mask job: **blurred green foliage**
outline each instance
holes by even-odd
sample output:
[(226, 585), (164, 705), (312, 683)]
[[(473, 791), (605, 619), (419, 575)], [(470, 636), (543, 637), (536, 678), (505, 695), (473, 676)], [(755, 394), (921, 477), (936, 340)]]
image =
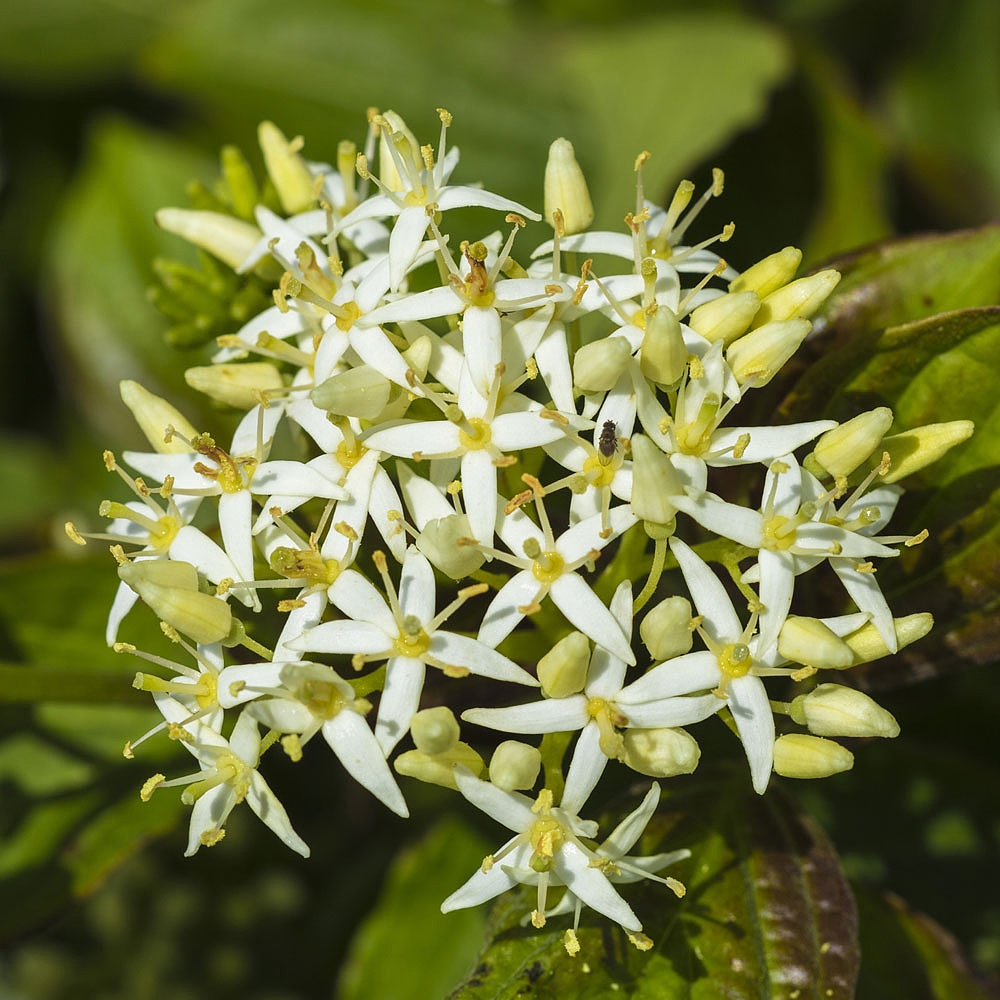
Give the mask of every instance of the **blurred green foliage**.
[[(624, 8), (593, 0), (513, 0), (475, 5), (394, 0), (37, 0), (0, 9), (0, 287), (0, 585), (0, 887), (3, 899), (0, 994), (32, 1000), (339, 997), (390, 996), (386, 982), (404, 982), (400, 997), (438, 997), (477, 966), (483, 914), (436, 915), (436, 903), (467, 876), (497, 831), (437, 819), (455, 800), (432, 788), (415, 792), (411, 824), (391, 823), (317, 751), (300, 766), (268, 762), (315, 857), (305, 866), (237, 815), (223, 848), (184, 860), (179, 832), (138, 854), (135, 849), (182, 818), (178, 801), (165, 795), (142, 807), (135, 790), (171, 749), (152, 741), (141, 764), (121, 761), (121, 745), (155, 721), (128, 685), (134, 664), (104, 648), (103, 619), (115, 585), (109, 558), (85, 558), (58, 537), (65, 518), (96, 528), (96, 503), (114, 489), (100, 463), (101, 448), (134, 445), (137, 435), (115, 391), (119, 378), (137, 378), (202, 419), (183, 387), (183, 369), (204, 359), (206, 349), (174, 350), (164, 342), (168, 322), (148, 301), (155, 257), (184, 257), (184, 247), (152, 224), (158, 206), (185, 203), (190, 179), (211, 185), (223, 143), (254, 151), (256, 122), (271, 117), (289, 134), (303, 133), (310, 158), (331, 159), (341, 138), (363, 139), (366, 106), (395, 107), (421, 136), (434, 130), (436, 106), (453, 111), (461, 175), (538, 207), (546, 146), (559, 134), (570, 137), (590, 178), (600, 222), (613, 227), (633, 204), (631, 162), (648, 148), (647, 196), (662, 199), (685, 174), (704, 185), (713, 164), (727, 170), (727, 196), (706, 209), (706, 227), (739, 224), (728, 251), (739, 268), (787, 243), (804, 246), (809, 264), (894, 235), (981, 225), (1000, 214), (1000, 7), (992, 0), (708, 0), (643, 0)], [(799, 804), (775, 806), (791, 829), (818, 817), (856, 883), (863, 954), (859, 997), (977, 998), (989, 995), (960, 950), (994, 973), (1000, 970), (1000, 826), (993, 794), (1000, 781), (992, 730), (1000, 703), (986, 673), (996, 655), (988, 610), (996, 599), (995, 543), (978, 544), (995, 523), (995, 435), (983, 434), (946, 471), (961, 493), (918, 490), (905, 517), (933, 519), (951, 557), (944, 590), (968, 615), (942, 631), (954, 672), (941, 677), (944, 653), (889, 670), (890, 680), (924, 678), (892, 695), (905, 737), (889, 747), (866, 747), (853, 774), (797, 789)], [(829, 308), (828, 381), (797, 384), (788, 404), (831, 386), (899, 405), (904, 422), (972, 415), (988, 427), (996, 406), (996, 340), (997, 240), (995, 227), (930, 241), (920, 238), (840, 259), (850, 273)], [(892, 365), (890, 350), (902, 341), (929, 345), (914, 377)], [(129, 620), (127, 639), (171, 656), (155, 627)], [(959, 384), (948, 367), (960, 359), (975, 380)], [(888, 891), (948, 926), (957, 941)], [(517, 983), (544, 997), (540, 974)], [(420, 922), (421, 935), (399, 940), (408, 921)], [(939, 358), (942, 328), (957, 350)], [(920, 568), (918, 597), (936, 584)]]

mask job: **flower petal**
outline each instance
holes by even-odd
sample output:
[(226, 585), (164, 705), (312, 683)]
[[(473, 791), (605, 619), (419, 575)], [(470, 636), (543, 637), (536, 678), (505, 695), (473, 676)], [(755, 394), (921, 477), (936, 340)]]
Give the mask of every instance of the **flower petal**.
[(343, 709), (323, 725), (323, 734), (329, 745), (350, 775), (398, 815), (405, 817), (409, 815), (404, 798), (390, 770), (384, 754), (375, 736), (362, 716), (349, 709)]
[(419, 659), (397, 656), (391, 658), (387, 664), (385, 686), (380, 699), (375, 729), (375, 736), (386, 757), (409, 730), (411, 719), (418, 709), (425, 675), (425, 666)]
[(437, 630), (432, 635), (428, 652), (436, 659), (455, 666), (465, 667), (473, 673), (499, 680), (534, 686), (539, 684), (536, 678), (483, 641), (443, 630)]
[(569, 697), (549, 699), (505, 708), (480, 708), (470, 709), (462, 713), (463, 721), (508, 733), (525, 734), (543, 734), (549, 732), (567, 732), (584, 728), (590, 719), (586, 710), (587, 698), (583, 695), (574, 695)]
[(550, 591), (552, 600), (572, 625), (629, 665), (634, 665), (636, 661), (630, 642), (619, 623), (589, 585), (577, 573), (563, 573), (552, 585)]
[(750, 765), (753, 787), (760, 795), (765, 791), (772, 771), (775, 734), (774, 720), (766, 690), (762, 681), (750, 673), (742, 677), (732, 679), (728, 689), (730, 707)]

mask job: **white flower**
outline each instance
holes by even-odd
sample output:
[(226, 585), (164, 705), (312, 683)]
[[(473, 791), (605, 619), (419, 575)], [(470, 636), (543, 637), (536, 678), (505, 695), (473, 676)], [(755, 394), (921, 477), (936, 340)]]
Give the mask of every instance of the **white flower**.
[(186, 856), (192, 856), (202, 846), (214, 846), (225, 836), (224, 825), (233, 807), (245, 800), (258, 817), (290, 848), (305, 857), (309, 857), (310, 849), (294, 831), (284, 808), (257, 770), (261, 748), (261, 741), (257, 721), (244, 712), (238, 717), (229, 741), (203, 723), (195, 723), (190, 728), (184, 724), (189, 716), (187, 709), (177, 701), (163, 699), (157, 705), (168, 721), (184, 729), (183, 744), (198, 760), (200, 772), (180, 778), (165, 780), (159, 774), (144, 785), (142, 796), (147, 800), (156, 788), (187, 786), (182, 795), (182, 802), (193, 805)]
[[(712, 694), (689, 698), (679, 696), (704, 687), (699, 677), (691, 687), (678, 686), (667, 670), (659, 673), (661, 688), (651, 692), (648, 685), (643, 686), (644, 700), (636, 701), (632, 696), (633, 685), (624, 685), (627, 663), (598, 644), (592, 653), (584, 691), (570, 696), (500, 709), (473, 709), (462, 713), (463, 720), (511, 733), (532, 734), (581, 730), (568, 772), (562, 800), (563, 809), (578, 810), (589, 797), (604, 771), (608, 758), (620, 759), (624, 749), (620, 728), (678, 727), (696, 722), (718, 711), (724, 702)], [(626, 580), (617, 589), (609, 607), (626, 638), (632, 634), (632, 588)]]
[[(489, 783), (476, 778), (464, 768), (456, 768), (455, 775), (459, 790), (467, 800), (515, 833), (496, 853), (485, 858), (480, 870), (441, 904), (442, 913), (486, 902), (518, 884), (537, 885), (537, 906), (530, 916), (535, 927), (545, 926), (547, 890), (551, 886), (566, 886), (576, 899), (617, 923), (633, 937), (642, 934), (642, 923), (613, 886), (610, 878), (621, 873), (609, 855), (601, 855), (583, 842), (597, 836), (596, 822), (582, 820), (574, 810), (554, 806), (552, 792), (545, 788), (534, 803), (522, 794), (504, 791)], [(648, 819), (649, 810), (640, 806), (640, 815)], [(624, 844), (629, 837), (623, 834), (621, 839)]]
[(341, 573), (329, 590), (330, 598), (347, 617), (343, 620), (321, 623), (287, 646), (292, 649), (354, 656), (357, 664), (387, 658), (385, 686), (380, 699), (375, 735), (386, 754), (390, 752), (409, 729), (411, 719), (417, 710), (427, 664), (459, 677), (469, 672), (506, 681), (537, 686), (538, 681), (512, 661), (481, 642), (440, 628), (441, 624), (467, 599), (483, 591), (483, 585), (466, 589), (441, 613), (435, 614), (436, 595), (433, 571), (427, 559), (411, 546), (404, 560), (398, 598), (386, 570), (384, 557), (375, 559), (385, 582), (388, 600), (381, 595), (366, 578), (352, 569)]

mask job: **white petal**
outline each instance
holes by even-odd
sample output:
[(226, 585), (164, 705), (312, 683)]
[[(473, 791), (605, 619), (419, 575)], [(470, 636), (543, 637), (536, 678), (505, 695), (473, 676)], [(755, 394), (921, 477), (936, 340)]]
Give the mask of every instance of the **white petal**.
[(498, 787), (475, 777), (466, 768), (458, 767), (454, 771), (458, 789), (468, 801), (500, 823), (514, 832), (519, 833), (530, 828), (535, 821), (536, 817), (532, 810), (532, 801), (525, 796), (518, 793), (504, 791)]
[(671, 498), (673, 505), (710, 531), (753, 548), (759, 548), (762, 541), (764, 520), (760, 512), (729, 503), (707, 494), (695, 497), (679, 495)]
[(737, 641), (742, 634), (743, 628), (727, 592), (718, 578), (701, 558), (684, 543), (675, 537), (670, 540), (671, 550), (677, 560), (694, 603), (699, 613), (704, 619), (702, 626), (714, 641), (723, 645)]
[(758, 636), (757, 649), (761, 655), (765, 655), (770, 648), (777, 643), (778, 635), (787, 617), (791, 603), (795, 578), (793, 570), (793, 560), (789, 553), (761, 549), (757, 556), (760, 569), (759, 600), (765, 606), (758, 623)]
[(590, 719), (586, 710), (587, 698), (581, 694), (563, 698), (547, 699), (522, 705), (500, 708), (480, 708), (468, 710), (462, 713), (463, 721), (509, 733), (526, 734), (535, 734), (551, 732), (567, 732), (584, 728)]
[(674, 728), (694, 724), (714, 714), (726, 705), (726, 701), (713, 694), (699, 696), (689, 695), (649, 701), (637, 704), (621, 705), (622, 710), (627, 714), (630, 727), (641, 728)]
[(456, 185), (448, 187), (441, 191), (437, 201), (440, 211), (444, 212), (453, 208), (466, 207), (482, 207), (507, 212), (513, 212), (533, 221), (540, 221), (542, 216), (521, 204), (478, 187)]
[(595, 721), (590, 720), (581, 733), (576, 744), (567, 774), (564, 790), (559, 807), (571, 813), (579, 813), (602, 776), (608, 762), (607, 758), (600, 746), (600, 729)]
[(466, 302), (448, 286), (444, 286), (405, 296), (371, 311), (360, 321), (364, 326), (379, 325), (392, 322), (421, 320), (458, 314), (466, 307)]
[(425, 665), (415, 658), (397, 656), (390, 659), (387, 665), (385, 687), (380, 698), (375, 730), (375, 736), (385, 755), (389, 754), (403, 736), (409, 731), (411, 719), (418, 709), (425, 675)]
[(486, 612), (477, 636), (478, 640), (488, 646), (494, 647), (510, 634), (519, 622), (524, 619), (524, 613), (517, 609), (531, 604), (536, 600), (543, 587), (530, 571), (525, 570), (514, 575), (496, 594)]
[(552, 585), (550, 592), (553, 601), (571, 624), (629, 665), (634, 665), (636, 661), (632, 651), (629, 637), (624, 634), (622, 627), (585, 581), (577, 573), (563, 573)]
[(409, 458), (418, 453), (427, 458), (461, 454), (464, 449), (460, 445), (459, 428), (448, 420), (432, 421), (407, 421), (396, 426), (377, 429), (364, 440), (365, 445), (392, 455)]
[(501, 360), (501, 327), (499, 314), (494, 307), (487, 308), (470, 306), (465, 311), (463, 318), (463, 342), (465, 357), (473, 383), (482, 397), (489, 398), (497, 366)]
[[(462, 886), (441, 903), (441, 911), (445, 913), (458, 909), (474, 906), (491, 899), (517, 885), (517, 880), (505, 870), (511, 867), (520, 868), (528, 864), (532, 851), (529, 844), (523, 843), (506, 854), (502, 864), (495, 864), (486, 872), (479, 870)], [(496, 853), (502, 853), (517, 838), (513, 838)]]
[(377, 626), (388, 636), (398, 636), (398, 625), (385, 599), (368, 579), (351, 568), (341, 573), (329, 589), (328, 593), (331, 601), (348, 617), (359, 621), (372, 623)]
[(607, 877), (597, 868), (590, 866), (591, 855), (586, 853), (571, 840), (562, 845), (555, 858), (555, 869), (570, 890), (591, 908), (603, 914), (629, 931), (636, 933), (642, 930), (642, 925), (632, 910), (613, 887)]
[(615, 859), (626, 855), (639, 839), (656, 810), (660, 797), (660, 785), (654, 782), (639, 806), (622, 821), (601, 845), (601, 852)]
[(399, 287), (416, 256), (419, 247), (427, 230), (429, 220), (423, 205), (403, 208), (393, 228), (390, 236), (389, 251), (390, 287), (394, 292)]
[(298, 638), (286, 643), (286, 647), (296, 652), (309, 651), (331, 654), (351, 655), (358, 654), (373, 655), (388, 653), (393, 647), (393, 641), (382, 628), (370, 622), (345, 619), (321, 623)]
[(218, 502), (218, 519), (226, 552), (236, 567), (239, 581), (249, 581), (254, 579), (253, 566), (253, 545), (251, 531), (252, 500), (248, 491), (242, 490), (236, 493), (221, 493)]
[[(711, 457), (708, 463), (714, 466), (725, 466), (750, 463), (769, 463), (782, 456), (790, 453), (815, 437), (837, 425), (834, 421), (823, 420), (780, 426), (721, 428), (712, 435), (710, 445)], [(730, 452), (721, 455), (715, 454), (732, 448), (743, 434), (749, 434), (749, 441), (738, 460)]]
[(310, 464), (295, 461), (281, 460), (265, 462), (257, 467), (250, 481), (249, 489), (252, 494), (269, 496), (279, 494), (284, 494), (309, 498), (318, 497), (339, 499), (346, 495), (344, 489)]
[(556, 549), (568, 564), (578, 563), (593, 550), (599, 551), (612, 540), (637, 523), (637, 519), (630, 507), (623, 505), (611, 509), (608, 516), (607, 523), (611, 531), (606, 537), (601, 534), (604, 529), (599, 515), (576, 524), (560, 536), (556, 543)]
[(296, 834), (291, 825), (290, 820), (283, 806), (257, 771), (250, 773), (249, 789), (247, 795), (247, 802), (255, 813), (289, 848), (307, 859), (310, 855), (310, 850), (307, 844)]
[(401, 611), (404, 616), (413, 614), (424, 626), (435, 616), (436, 590), (433, 570), (427, 559), (415, 548), (411, 546), (406, 553), (401, 572), (398, 598)]
[(775, 732), (774, 721), (766, 690), (761, 680), (750, 673), (742, 677), (732, 679), (728, 688), (730, 707), (749, 761), (754, 789), (761, 795), (766, 789), (772, 769)]
[(429, 652), (435, 658), (451, 665), (466, 667), (473, 673), (495, 679), (533, 686), (539, 686), (537, 679), (508, 658), (501, 655), (493, 648), (480, 640), (442, 630), (436, 630), (431, 637)]
[(892, 613), (882, 593), (875, 574), (858, 572), (850, 562), (840, 559), (833, 559), (831, 564), (849, 594), (859, 609), (871, 615), (872, 622), (890, 652), (897, 652), (897, 641)]
[(462, 495), (466, 512), (473, 537), (482, 544), (491, 545), (498, 514), (499, 498), (497, 491), (497, 470), (489, 453), (481, 448), (468, 451), (461, 459)]
[(404, 798), (391, 772), (379, 743), (364, 718), (352, 710), (344, 709), (323, 725), (323, 735), (344, 767), (353, 778), (370, 791), (395, 813), (406, 818), (409, 814)]
[(193, 856), (201, 846), (201, 835), (221, 827), (236, 804), (235, 794), (229, 785), (223, 784), (207, 790), (195, 801), (190, 819), (188, 845), (184, 856)]
[(715, 655), (707, 651), (697, 651), (669, 659), (656, 666), (626, 687), (617, 695), (616, 700), (627, 714), (631, 713), (632, 706), (642, 703), (659, 701), (715, 688), (721, 680), (721, 672)]

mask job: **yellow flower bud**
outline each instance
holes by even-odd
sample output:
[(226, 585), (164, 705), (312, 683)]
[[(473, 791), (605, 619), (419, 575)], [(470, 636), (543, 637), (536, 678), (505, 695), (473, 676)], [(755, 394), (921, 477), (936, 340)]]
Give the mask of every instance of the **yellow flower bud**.
[(968, 439), (974, 431), (974, 423), (967, 419), (927, 425), (884, 438), (881, 443), (882, 451), (889, 452), (890, 466), (888, 473), (881, 478), (884, 483), (893, 483), (935, 462), (952, 448)]
[(415, 543), (417, 549), (439, 570), (454, 580), (459, 580), (470, 575), (481, 567), (485, 560), (485, 555), (474, 546), (460, 544), (460, 540), (471, 536), (471, 529), (466, 515), (458, 513), (429, 521), (417, 537)]
[(744, 272), (729, 285), (730, 292), (753, 291), (761, 298), (765, 298), (791, 281), (797, 272), (802, 258), (802, 252), (795, 247), (789, 246), (759, 261)]
[(315, 184), (313, 176), (298, 151), (302, 141), (289, 142), (280, 129), (268, 120), (258, 126), (258, 139), (264, 158), (266, 170), (274, 185), (285, 213), (291, 215), (306, 211), (316, 204)]
[(425, 754), (432, 755), (444, 753), (458, 744), (460, 733), (459, 724), (450, 708), (444, 706), (439, 706), (417, 712), (411, 719), (411, 734), (417, 749)]
[(844, 669), (855, 664), (854, 653), (850, 646), (821, 621), (815, 618), (795, 616), (788, 616), (783, 624), (778, 641), (778, 653), (787, 660), (822, 669)]
[(711, 300), (693, 310), (688, 320), (688, 325), (708, 340), (714, 342), (720, 340), (727, 346), (748, 330), (760, 307), (760, 300), (756, 292), (751, 290), (726, 294)]
[(662, 600), (646, 614), (640, 625), (640, 635), (654, 661), (662, 661), (689, 652), (693, 644), (693, 632), (691, 627), (692, 613), (690, 602), (682, 596), (674, 596)]
[[(188, 453), (192, 450), (182, 437), (192, 441), (199, 433), (188, 420), (173, 406), (164, 399), (152, 393), (135, 381), (123, 380), (120, 384), (120, 394), (123, 401), (131, 412), (137, 423), (155, 451), (162, 454)], [(164, 441), (167, 427), (173, 427), (181, 437), (174, 436), (168, 441)]]
[(773, 763), (774, 772), (785, 777), (807, 779), (820, 778), (850, 770), (854, 762), (853, 754), (838, 743), (816, 736), (795, 733), (782, 735), (775, 741)]
[(388, 110), (382, 117), (389, 127), (389, 134), (384, 130), (380, 133), (379, 176), (382, 185), (390, 191), (401, 191), (409, 188), (410, 184), (401, 178), (393, 153), (397, 154), (415, 177), (423, 167), (420, 155), (420, 146), (415, 136), (398, 113)]
[(538, 662), (537, 672), (543, 693), (549, 698), (562, 698), (581, 692), (586, 684), (591, 650), (589, 641), (583, 633), (575, 631), (560, 639)]
[(684, 373), (688, 359), (688, 351), (684, 341), (680, 321), (670, 308), (661, 305), (657, 310), (647, 316), (640, 357), (640, 368), (645, 377), (661, 385), (669, 386), (678, 381)]
[(310, 398), (315, 405), (334, 414), (372, 420), (380, 414), (388, 403), (392, 389), (392, 383), (371, 366), (364, 364), (333, 375), (310, 391)]
[(182, 237), (190, 243), (208, 252), (235, 270), (239, 268), (263, 235), (255, 225), (226, 214), (211, 211), (174, 208), (163, 208), (157, 212), (155, 218), (158, 225), (166, 231)]
[(611, 390), (628, 366), (631, 357), (631, 344), (622, 336), (610, 336), (584, 345), (577, 350), (573, 362), (573, 375), (575, 388), (582, 392), (595, 392)]
[(562, 212), (563, 228), (565, 236), (585, 231), (593, 221), (594, 211), (586, 181), (576, 157), (572, 143), (563, 137), (551, 143), (544, 178), (544, 213), (547, 220), (554, 225), (554, 211)]
[(284, 388), (284, 382), (278, 369), (270, 362), (248, 362), (244, 363), (227, 363), (188, 368), (185, 372), (185, 380), (189, 386), (216, 401), (238, 409), (247, 410), (260, 403), (260, 392)]
[(494, 785), (506, 791), (530, 789), (534, 786), (541, 768), (541, 755), (537, 748), (518, 741), (510, 740), (501, 743), (494, 752), (489, 765), (489, 778)]
[(806, 319), (791, 319), (758, 326), (732, 343), (726, 351), (726, 358), (738, 382), (742, 386), (752, 382), (755, 386), (765, 385), (793, 355), (811, 329), (811, 325)]
[(700, 749), (695, 739), (683, 729), (677, 728), (636, 729), (629, 728), (623, 732), (624, 751), (621, 760), (635, 771), (653, 777), (664, 777), (693, 773), (700, 761)]
[(138, 594), (160, 619), (199, 643), (214, 643), (227, 638), (231, 633), (234, 623), (229, 605), (220, 598), (199, 591), (197, 571), (192, 565), (181, 561), (155, 559), (126, 562), (118, 567), (119, 577)]
[(630, 440), (633, 459), (633, 480), (631, 501), (636, 516), (645, 521), (660, 525), (668, 525), (672, 523), (676, 514), (676, 509), (670, 502), (670, 497), (684, 495), (683, 484), (669, 457), (654, 442), (644, 435), (637, 435)]
[(823, 434), (817, 442), (813, 454), (820, 465), (833, 477), (848, 476), (873, 454), (894, 420), (892, 410), (887, 407), (880, 407), (855, 417)]
[(400, 774), (426, 782), (457, 790), (454, 772), (455, 766), (464, 766), (476, 776), (481, 774), (485, 766), (481, 757), (474, 749), (464, 742), (459, 742), (445, 753), (430, 755), (418, 750), (407, 751), (399, 755), (393, 762), (394, 769)]
[[(874, 661), (890, 654), (890, 651), (872, 623), (868, 622), (859, 629), (845, 637), (844, 641), (851, 649), (854, 655), (853, 665)], [(922, 638), (929, 633), (933, 626), (933, 616), (929, 613), (925, 612), (894, 619), (893, 624), (899, 650)]]
[(840, 273), (832, 269), (828, 269), (792, 282), (767, 295), (762, 301), (760, 309), (754, 321), (755, 328), (769, 323), (794, 319), (808, 319), (816, 313), (841, 279)]
[(855, 689), (836, 684), (820, 684), (808, 694), (797, 697), (790, 705), (790, 716), (797, 724), (806, 726), (812, 734), (823, 736), (862, 737), (896, 737), (900, 730), (895, 718), (867, 695)]

